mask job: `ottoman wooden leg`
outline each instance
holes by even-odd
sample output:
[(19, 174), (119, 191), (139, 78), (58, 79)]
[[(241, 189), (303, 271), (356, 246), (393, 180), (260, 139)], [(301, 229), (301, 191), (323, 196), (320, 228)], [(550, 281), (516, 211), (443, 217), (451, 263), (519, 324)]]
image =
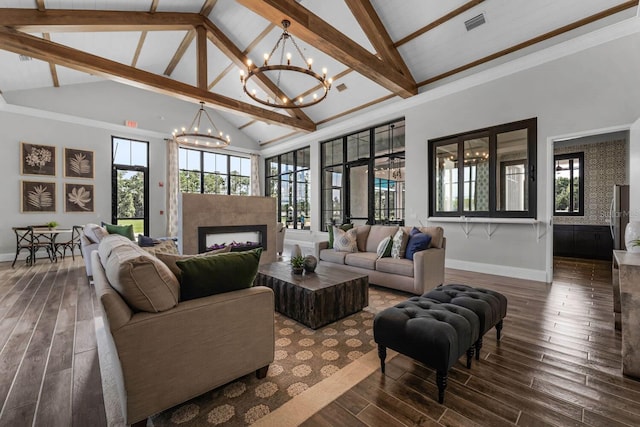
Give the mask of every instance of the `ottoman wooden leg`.
[(438, 389), (438, 402), (443, 405), (444, 399), (445, 391), (447, 384), (448, 372), (444, 371), (437, 371), (436, 382)]
[(480, 351), (482, 347), (483, 343), (483, 338), (481, 335), (476, 342), (475, 345), (475, 356), (476, 360), (479, 360), (480, 356)]
[(501, 331), (503, 327), (503, 320), (501, 320), (496, 324), (495, 328), (496, 328), (497, 341), (500, 341), (501, 337)]
[(378, 353), (380, 360), (381, 366), (381, 370), (384, 375), (385, 372), (385, 367), (386, 351), (386, 347), (382, 345), (378, 345)]
[(472, 345), (473, 346), (469, 347), (466, 353), (467, 357), (467, 360), (466, 365), (467, 369), (470, 369), (471, 367), (474, 351), (474, 346)]

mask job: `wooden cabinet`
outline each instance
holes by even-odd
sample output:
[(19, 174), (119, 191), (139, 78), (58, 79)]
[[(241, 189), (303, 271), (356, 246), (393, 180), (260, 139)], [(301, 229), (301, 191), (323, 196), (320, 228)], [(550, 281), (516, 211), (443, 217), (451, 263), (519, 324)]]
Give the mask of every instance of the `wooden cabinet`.
[(612, 260), (613, 241), (608, 226), (585, 225), (554, 225), (553, 229), (554, 243), (554, 255), (559, 256), (582, 258)]

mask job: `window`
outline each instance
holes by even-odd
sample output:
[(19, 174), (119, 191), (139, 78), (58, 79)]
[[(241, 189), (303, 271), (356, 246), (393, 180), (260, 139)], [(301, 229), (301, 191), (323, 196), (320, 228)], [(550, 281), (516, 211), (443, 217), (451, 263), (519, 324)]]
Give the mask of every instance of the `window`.
[(134, 233), (148, 235), (149, 221), (148, 152), (148, 142), (115, 137), (112, 138), (112, 223), (120, 225), (133, 225)]
[(388, 123), (321, 143), (321, 198), (322, 224), (326, 224), (347, 222), (360, 223), (404, 223), (405, 129), (404, 119)]
[(563, 154), (554, 156), (555, 164), (555, 194), (554, 215), (579, 216), (584, 215), (584, 153), (579, 153)]
[(496, 217), (521, 217), (534, 218), (536, 211), (535, 173), (536, 159), (537, 119), (521, 121), (429, 141), (430, 181), (430, 216), (473, 216)]
[(187, 193), (199, 193), (233, 195), (249, 195), (251, 168), (250, 159), (242, 157), (184, 148), (180, 147), (179, 152), (180, 186), (180, 191)]
[(266, 187), (269, 195), (277, 199), (277, 220), (285, 224), (287, 228), (304, 229), (310, 229), (311, 215), (310, 202), (311, 198), (310, 185), (310, 148), (306, 147), (266, 159), (265, 167), (266, 173)]

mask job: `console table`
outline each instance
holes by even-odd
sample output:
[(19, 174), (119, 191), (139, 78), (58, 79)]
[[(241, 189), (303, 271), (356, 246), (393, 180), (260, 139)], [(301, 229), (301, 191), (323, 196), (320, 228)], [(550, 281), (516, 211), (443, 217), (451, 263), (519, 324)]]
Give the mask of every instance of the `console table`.
[(614, 303), (614, 311), (616, 306), (616, 301), (619, 301), (622, 337), (622, 374), (640, 378), (640, 330), (638, 326), (640, 322), (640, 254), (617, 250), (613, 252), (614, 258), (613, 281)]

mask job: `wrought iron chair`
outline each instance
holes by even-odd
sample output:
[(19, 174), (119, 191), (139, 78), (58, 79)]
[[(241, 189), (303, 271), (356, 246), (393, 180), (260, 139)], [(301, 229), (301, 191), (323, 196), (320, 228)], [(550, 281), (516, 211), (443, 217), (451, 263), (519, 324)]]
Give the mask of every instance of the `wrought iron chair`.
[(83, 226), (79, 225), (74, 225), (72, 228), (72, 232), (71, 237), (68, 241), (55, 243), (55, 249), (56, 253), (61, 255), (63, 259), (66, 255), (66, 250), (70, 250), (73, 260), (75, 260), (75, 256), (74, 251), (77, 248), (80, 252), (81, 256), (83, 257), (81, 246), (81, 239), (80, 237), (83, 230)]
[(23, 250), (27, 250), (29, 254), (26, 259), (26, 263), (29, 265), (35, 264), (36, 260), (36, 254), (39, 249), (45, 249), (50, 260), (54, 261), (54, 256), (50, 242), (40, 242), (33, 232), (33, 226), (29, 226), (25, 227), (11, 227), (16, 236), (16, 253), (12, 265), (13, 269), (19, 254)]

